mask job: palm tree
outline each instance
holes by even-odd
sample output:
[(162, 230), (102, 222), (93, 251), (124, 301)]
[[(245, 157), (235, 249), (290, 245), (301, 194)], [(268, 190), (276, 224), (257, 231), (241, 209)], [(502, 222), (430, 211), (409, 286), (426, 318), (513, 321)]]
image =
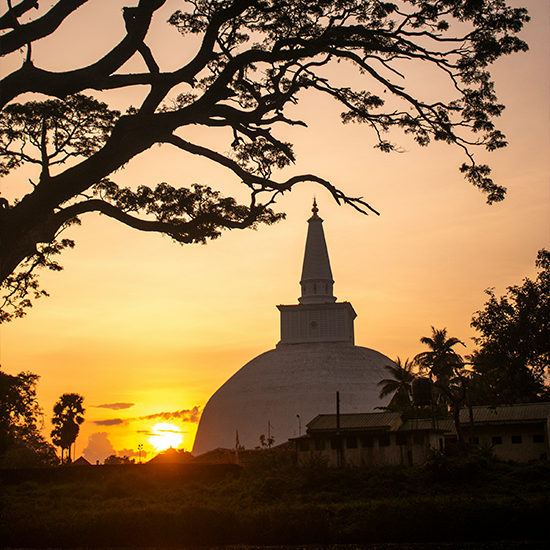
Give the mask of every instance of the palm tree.
[(84, 421), (84, 416), (85, 410), (82, 405), (84, 399), (81, 395), (74, 393), (63, 394), (53, 409), (54, 415), (51, 422), (55, 426), (51, 433), (53, 443), (61, 448), (61, 458), (63, 462), (64, 451), (67, 450), (68, 458), (71, 462), (71, 456), (70, 447), (75, 442), (79, 432), (79, 427)]
[(456, 371), (463, 368), (464, 362), (461, 356), (457, 354), (453, 347), (458, 344), (465, 345), (462, 341), (455, 337), (447, 337), (447, 332), (446, 328), (440, 330), (436, 329), (432, 326), (432, 337), (421, 337), (420, 342), (428, 346), (431, 349), (416, 355), (413, 361), (424, 371), (428, 371), (430, 376), (441, 382), (446, 383), (452, 378)]
[(427, 372), (434, 383), (434, 387), (440, 390), (446, 400), (450, 403), (459, 442), (464, 444), (464, 435), (460, 423), (460, 407), (466, 398), (467, 381), (464, 375), (464, 359), (453, 349), (457, 344), (466, 345), (456, 337), (448, 337), (446, 328), (439, 330), (432, 327), (432, 337), (421, 337), (420, 342), (427, 345), (430, 349), (415, 356), (414, 361), (420, 367), (421, 371)]
[(407, 359), (404, 362), (398, 357), (393, 365), (385, 365), (384, 367), (392, 377), (379, 381), (377, 386), (382, 386), (378, 397), (382, 398), (394, 394), (386, 409), (391, 410), (402, 411), (408, 408), (411, 403), (412, 387), (412, 383), (415, 377), (413, 370), (414, 362)]

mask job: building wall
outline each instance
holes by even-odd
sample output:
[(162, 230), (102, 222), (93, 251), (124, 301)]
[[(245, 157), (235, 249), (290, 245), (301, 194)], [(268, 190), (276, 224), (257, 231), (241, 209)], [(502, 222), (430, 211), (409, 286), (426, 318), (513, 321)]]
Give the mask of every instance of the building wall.
[(538, 424), (514, 425), (501, 425), (479, 426), (474, 429), (474, 436), (481, 445), (491, 445), (497, 457), (504, 460), (512, 460), (520, 462), (527, 462), (533, 460), (548, 459), (549, 455), (548, 432), (545, 424), (542, 423)]
[[(350, 466), (413, 465), (423, 464), (426, 460), (429, 449), (443, 449), (443, 438), (438, 433), (409, 431), (370, 435), (360, 434), (342, 436), (343, 463)], [(492, 447), (496, 456), (503, 460), (511, 460), (519, 462), (528, 462), (534, 460), (547, 460), (550, 456), (548, 431), (544, 422), (522, 425), (496, 425), (476, 426), (474, 433), (474, 443)], [(335, 438), (325, 437), (298, 440), (298, 457), (301, 462), (316, 453), (328, 458), (329, 465), (338, 466), (338, 455)]]
[[(438, 449), (443, 443), (442, 439), (437, 434), (426, 432), (388, 432), (390, 433), (372, 435), (368, 434), (346, 435), (342, 437), (342, 447), (343, 461), (346, 465), (353, 466), (411, 465), (424, 464), (430, 449)], [(327, 458), (330, 466), (338, 466), (338, 453), (335, 438), (322, 437), (298, 440), (298, 461), (304, 461), (313, 454), (318, 454)]]

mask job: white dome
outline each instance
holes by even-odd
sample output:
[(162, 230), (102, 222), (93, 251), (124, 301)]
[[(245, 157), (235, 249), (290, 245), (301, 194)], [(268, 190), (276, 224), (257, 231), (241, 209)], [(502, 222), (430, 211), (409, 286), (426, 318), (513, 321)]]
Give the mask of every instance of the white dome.
[(299, 420), (301, 423), (301, 434), (305, 433), (307, 423), (319, 414), (336, 412), (336, 391), (340, 393), (340, 412), (345, 413), (372, 412), (376, 407), (387, 406), (389, 398), (381, 400), (378, 396), (380, 389), (376, 384), (388, 375), (383, 367), (394, 363), (390, 359), (377, 351), (343, 342), (318, 342), (280, 345), (275, 349), (263, 353), (245, 365), (217, 390), (208, 402), (201, 417), (192, 453), (199, 454), (218, 447), (234, 448), (238, 429), (239, 443), (249, 449), (258, 446), (260, 434), (268, 435), (268, 421), (276, 444), (284, 443), (289, 437), (299, 436)]

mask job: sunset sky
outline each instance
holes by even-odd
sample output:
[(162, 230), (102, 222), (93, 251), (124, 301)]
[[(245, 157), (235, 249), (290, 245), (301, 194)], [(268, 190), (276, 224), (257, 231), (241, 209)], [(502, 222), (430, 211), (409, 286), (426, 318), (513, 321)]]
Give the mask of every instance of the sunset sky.
[[(418, 340), (436, 326), (466, 342), (465, 354), (473, 350), (471, 315), (484, 306), (486, 288), (494, 287), (497, 294), (535, 274), (536, 251), (550, 245), (550, 71), (549, 55), (550, 3), (540, 0), (514, 0), (509, 4), (528, 7), (533, 20), (522, 33), (531, 51), (499, 60), (492, 70), (499, 99), (507, 107), (497, 126), (507, 135), (509, 146), (494, 153), (475, 151), (477, 162), (491, 164), (495, 181), (509, 189), (505, 201), (488, 207), (482, 194), (468, 184), (457, 169), (465, 160), (461, 150), (438, 143), (422, 149), (398, 132), (390, 134), (406, 151), (401, 154), (384, 154), (373, 148), (375, 137), (365, 125), (341, 125), (338, 106), (327, 98), (306, 94), (294, 110), (310, 127), (284, 129), (277, 135), (294, 143), (298, 161), (283, 174), (316, 173), (353, 196), (361, 196), (382, 214), (365, 216), (347, 207), (338, 207), (327, 192), (311, 183), (298, 187), (278, 201), (278, 210), (288, 213), (285, 221), (253, 231), (231, 231), (209, 244), (180, 246), (167, 237), (140, 233), (105, 217), (89, 214), (67, 235), (76, 240), (76, 248), (61, 255), (62, 273), (43, 273), (40, 284), (52, 295), (38, 301), (26, 317), (1, 327), (1, 369), (11, 374), (29, 370), (40, 375), (38, 398), (48, 416), (61, 393), (75, 392), (85, 396), (86, 413), (76, 451), (95, 461), (115, 452), (134, 456), (140, 443), (149, 454), (169, 442), (157, 433), (169, 434), (171, 445), (191, 450), (200, 412), (213, 392), (246, 362), (275, 346), (279, 339), (278, 304), (297, 304), (302, 259), (312, 199), (315, 194), (325, 229), (338, 300), (350, 301), (356, 311), (356, 344), (377, 350), (392, 358), (409, 358), (424, 350)], [(59, 71), (89, 63), (118, 42), (124, 30), (119, 10), (130, 2), (103, 0), (81, 8), (67, 20), (67, 29), (37, 43), (32, 52), (38, 66)], [(210, 163), (165, 146), (149, 150), (112, 177), (120, 185), (153, 185), (165, 181), (177, 187), (199, 182), (246, 201), (246, 192), (229, 173)], [(177, 47), (183, 38), (164, 22), (182, 3), (172, 0), (155, 17), (148, 41), (164, 71), (179, 66), (187, 53)], [(33, 172), (21, 169), (2, 182), (2, 195), (11, 199), (28, 191), (24, 184)], [(416, 88), (437, 98), (439, 83), (421, 68), (408, 77)], [(140, 90), (93, 95), (120, 109), (142, 97)], [(2, 63), (3, 75), (17, 67), (22, 57), (18, 54)], [(230, 142), (217, 135), (211, 141), (223, 151)], [(200, 129), (197, 137), (207, 143), (210, 135)], [(349, 69), (341, 68), (334, 78), (345, 77)]]

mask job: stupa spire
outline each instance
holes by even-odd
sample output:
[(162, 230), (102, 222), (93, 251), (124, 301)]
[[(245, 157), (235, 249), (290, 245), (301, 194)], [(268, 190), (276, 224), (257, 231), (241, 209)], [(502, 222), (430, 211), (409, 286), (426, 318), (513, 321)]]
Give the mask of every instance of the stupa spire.
[(309, 226), (307, 235), (303, 266), (300, 283), (301, 287), (301, 296), (299, 299), (300, 304), (308, 304), (331, 303), (336, 302), (336, 298), (333, 294), (333, 280), (328, 252), (323, 229), (323, 221), (318, 215), (318, 209), (315, 197), (313, 200), (312, 215), (308, 221)]

